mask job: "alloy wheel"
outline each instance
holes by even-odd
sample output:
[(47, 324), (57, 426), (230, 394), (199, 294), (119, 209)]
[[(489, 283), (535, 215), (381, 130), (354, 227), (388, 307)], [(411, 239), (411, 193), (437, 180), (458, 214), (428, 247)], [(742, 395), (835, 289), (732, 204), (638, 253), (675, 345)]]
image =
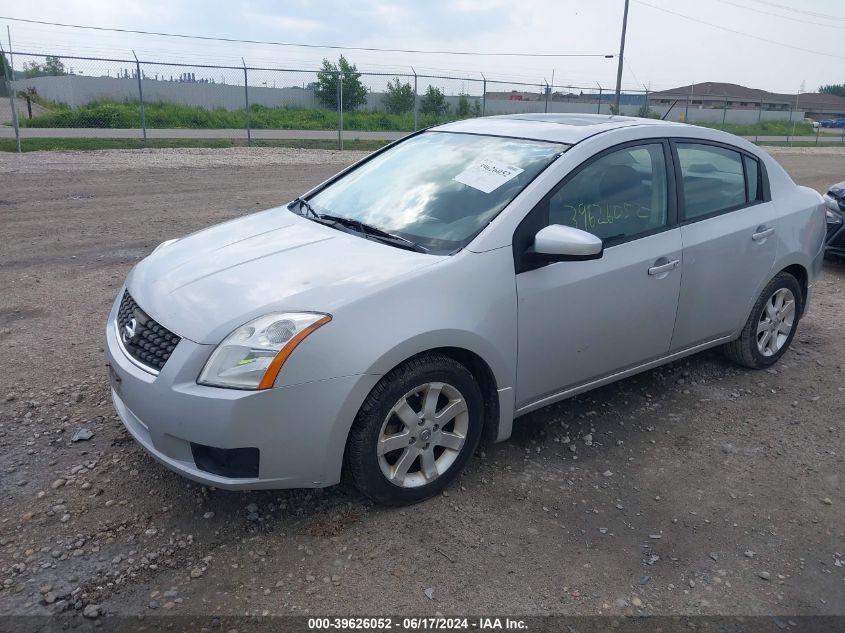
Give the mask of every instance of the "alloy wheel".
[(465, 443), (469, 427), (469, 411), (464, 397), (457, 388), (445, 382), (430, 382), (419, 386), (401, 397), (387, 414), (380, 431), (376, 450), (381, 471), (390, 482), (400, 487), (409, 488), (427, 485), (445, 473), (457, 459)]
[(778, 288), (766, 302), (758, 323), (756, 339), (758, 351), (764, 356), (769, 357), (775, 355), (784, 345), (788, 339), (794, 325), (796, 308), (795, 298), (791, 290), (787, 288)]

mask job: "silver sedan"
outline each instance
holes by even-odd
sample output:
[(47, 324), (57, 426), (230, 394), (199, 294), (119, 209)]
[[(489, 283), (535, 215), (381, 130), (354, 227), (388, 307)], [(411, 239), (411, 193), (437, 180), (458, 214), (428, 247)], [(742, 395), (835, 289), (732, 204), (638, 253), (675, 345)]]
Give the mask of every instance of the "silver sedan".
[(442, 491), (460, 472), (481, 441), (506, 441), (516, 417), (554, 402), (711, 347), (722, 346), (729, 357), (747, 368), (766, 368), (779, 360), (791, 343), (822, 262), (826, 209), (819, 193), (797, 185), (769, 155), (739, 137), (693, 126), (616, 116), (520, 115), (467, 120), (434, 127), (407, 137), (361, 161), (290, 203), (163, 243), (131, 271), (111, 310), (106, 332), (114, 406), (130, 433), (157, 461), (190, 478), (218, 488), (237, 489), (328, 486), (338, 482), (344, 470), (363, 493), (381, 504), (411, 504)]

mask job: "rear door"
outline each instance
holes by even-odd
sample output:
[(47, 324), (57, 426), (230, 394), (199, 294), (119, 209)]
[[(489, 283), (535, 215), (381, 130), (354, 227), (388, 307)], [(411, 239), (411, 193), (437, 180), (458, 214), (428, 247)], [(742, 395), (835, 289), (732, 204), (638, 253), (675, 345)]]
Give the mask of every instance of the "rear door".
[(683, 273), (677, 319), (671, 346), (673, 351), (689, 348), (736, 332), (746, 321), (750, 308), (761, 288), (771, 276), (776, 257), (778, 224), (776, 208), (768, 191), (764, 165), (754, 157), (730, 146), (698, 140), (674, 140), (672, 144), (678, 183), (679, 215), (683, 245)]

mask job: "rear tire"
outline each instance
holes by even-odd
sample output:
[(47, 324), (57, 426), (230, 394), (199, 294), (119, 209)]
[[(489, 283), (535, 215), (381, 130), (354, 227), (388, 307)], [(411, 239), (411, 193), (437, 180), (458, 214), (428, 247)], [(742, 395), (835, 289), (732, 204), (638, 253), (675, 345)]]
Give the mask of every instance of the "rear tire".
[(781, 272), (768, 283), (755, 303), (738, 339), (730, 342), (722, 348), (728, 358), (739, 365), (754, 369), (764, 369), (776, 363), (789, 347), (796, 332), (800, 316), (803, 310), (803, 297), (800, 284), (790, 273)]
[(459, 474), (477, 447), (481, 436), (484, 412), (481, 390), (469, 370), (449, 356), (431, 353), (415, 357), (385, 375), (370, 392), (357, 415), (349, 436), (345, 453), (345, 470), (357, 488), (376, 503), (396, 506), (416, 503), (439, 493)]

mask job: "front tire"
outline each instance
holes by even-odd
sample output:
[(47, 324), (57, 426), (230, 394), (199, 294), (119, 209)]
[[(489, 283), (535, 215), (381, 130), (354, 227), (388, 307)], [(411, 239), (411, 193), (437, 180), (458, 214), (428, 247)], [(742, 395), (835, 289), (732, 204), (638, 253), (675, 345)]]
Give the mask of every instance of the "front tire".
[(803, 307), (803, 296), (799, 282), (789, 273), (781, 272), (772, 279), (762, 292), (755, 304), (739, 338), (725, 345), (724, 350), (728, 358), (740, 365), (754, 369), (764, 369), (776, 363), (789, 347), (795, 334)]
[(410, 360), (384, 376), (369, 394), (357, 415), (348, 439), (345, 455), (345, 467), (357, 488), (376, 503), (387, 505), (406, 505), (421, 501), (441, 492), (459, 474), (479, 444), (483, 422), (484, 410), (481, 390), (468, 369), (450, 357), (439, 354), (424, 354)]

